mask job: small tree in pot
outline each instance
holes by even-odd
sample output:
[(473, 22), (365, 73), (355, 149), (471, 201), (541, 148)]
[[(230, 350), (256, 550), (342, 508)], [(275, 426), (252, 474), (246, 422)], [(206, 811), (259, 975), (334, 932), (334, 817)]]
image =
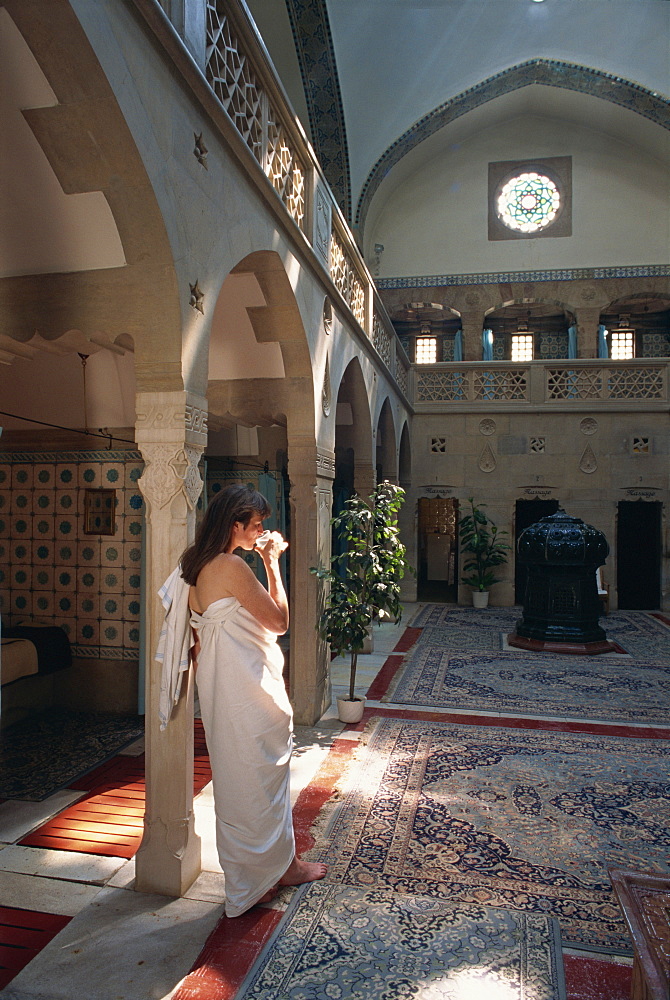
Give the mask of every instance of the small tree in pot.
[[(508, 534), (504, 529), (500, 531), (481, 509), (484, 505), (476, 506), (473, 498), (468, 498), (471, 512), (459, 520), (459, 531), (461, 551), (467, 555), (462, 567), (464, 571), (461, 581), (473, 588), (473, 603), (477, 604), (475, 594), (479, 593), (488, 595), (489, 588), (499, 580), (492, 568), (506, 563), (511, 546), (500, 540), (500, 536)], [(481, 606), (486, 606), (484, 601)]]
[(367, 499), (355, 496), (346, 501), (344, 510), (331, 520), (332, 527), (346, 546), (345, 551), (332, 557), (330, 569), (312, 567), (310, 571), (331, 585), (317, 625), (320, 636), (330, 644), (331, 652), (337, 656), (350, 654), (350, 677), (348, 702), (361, 702), (355, 696), (355, 683), (358, 655), (363, 648), (372, 623), (386, 617), (398, 622), (401, 616), (400, 583), (406, 569), (405, 546), (400, 542), (396, 516), (404, 501), (404, 490), (384, 480)]

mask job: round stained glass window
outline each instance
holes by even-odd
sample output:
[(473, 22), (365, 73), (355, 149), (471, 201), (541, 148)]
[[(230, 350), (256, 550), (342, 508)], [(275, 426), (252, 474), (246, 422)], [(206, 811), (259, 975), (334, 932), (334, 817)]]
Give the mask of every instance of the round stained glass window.
[(554, 221), (561, 206), (561, 196), (557, 186), (548, 176), (535, 172), (524, 172), (514, 176), (503, 185), (497, 196), (496, 206), (498, 216), (503, 224), (512, 230), (523, 233), (533, 233), (545, 228)]

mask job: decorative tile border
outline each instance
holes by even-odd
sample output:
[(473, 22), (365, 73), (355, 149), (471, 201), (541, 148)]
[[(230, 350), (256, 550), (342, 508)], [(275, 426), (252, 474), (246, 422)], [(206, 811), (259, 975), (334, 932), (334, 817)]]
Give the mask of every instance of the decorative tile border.
[(450, 123), (497, 97), (529, 85), (536, 84), (574, 91), (602, 99), (637, 113), (664, 128), (670, 129), (670, 101), (660, 95), (632, 82), (597, 69), (550, 59), (533, 59), (503, 71), (460, 93), (422, 117), (389, 146), (372, 168), (363, 186), (356, 211), (355, 223), (362, 229), (373, 197), (389, 170), (422, 141)]
[(325, 0), (286, 0), (308, 111), (313, 143), (320, 164), (330, 187), (346, 219), (350, 220), (351, 196), (348, 150), (345, 120), (333, 43)]
[(640, 266), (604, 267), (531, 271), (512, 271), (457, 275), (440, 275), (376, 278), (375, 285), (380, 289), (414, 288), (492, 284), (516, 282), (549, 281), (566, 281), (639, 277), (670, 277), (670, 265), (641, 265)]

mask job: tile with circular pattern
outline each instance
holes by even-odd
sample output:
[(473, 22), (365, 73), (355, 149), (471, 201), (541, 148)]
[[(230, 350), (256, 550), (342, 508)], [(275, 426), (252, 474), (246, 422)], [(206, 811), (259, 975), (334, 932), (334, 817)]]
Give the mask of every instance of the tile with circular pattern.
[(139, 644), (140, 634), (139, 623), (124, 622), (123, 627), (123, 644), (125, 648), (134, 649), (139, 649)]
[(12, 465), (11, 478), (11, 483), (13, 488), (19, 490), (31, 489), (34, 483), (34, 477), (35, 469), (33, 465), (28, 463), (18, 463)]
[(77, 572), (74, 566), (62, 566), (55, 566), (54, 573), (54, 589), (56, 592), (71, 593), (76, 590), (77, 582)]
[(99, 642), (101, 646), (114, 646), (112, 647), (122, 646), (123, 642), (123, 627), (121, 622), (111, 619), (100, 618), (99, 627)]
[(89, 592), (85, 593), (76, 593), (76, 614), (78, 618), (91, 619), (98, 619), (100, 616), (100, 595), (95, 592)]
[(34, 566), (53, 566), (55, 562), (55, 546), (53, 539), (36, 539), (26, 543), (31, 546), (32, 556), (32, 561)]
[(96, 619), (92, 619), (76, 618), (76, 631), (75, 640), (78, 644), (87, 645), (99, 645), (99, 636), (100, 632), (99, 623)]
[(123, 592), (123, 570), (119, 568), (106, 566), (100, 567), (99, 571), (100, 591), (119, 594)]
[(100, 471), (101, 472), (99, 463), (85, 462), (81, 462), (77, 470), (78, 480), (78, 486), (83, 489), (88, 488), (98, 488), (102, 486)]
[(54, 589), (54, 575), (55, 571), (52, 566), (34, 566), (32, 569), (32, 586), (35, 591), (47, 591), (52, 593)]
[(96, 565), (91, 567), (79, 567), (77, 570), (77, 592), (92, 592), (99, 593), (100, 587), (100, 570)]

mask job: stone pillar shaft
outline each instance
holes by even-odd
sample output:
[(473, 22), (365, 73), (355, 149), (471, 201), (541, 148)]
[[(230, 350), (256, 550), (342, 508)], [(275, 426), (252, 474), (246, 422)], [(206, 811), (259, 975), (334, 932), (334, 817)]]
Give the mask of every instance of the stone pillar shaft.
[(193, 791), (193, 681), (191, 670), (183, 682), (180, 700), (166, 729), (160, 732), (158, 714), (161, 674), (161, 665), (153, 659), (165, 614), (156, 592), (177, 564), (184, 549), (192, 541), (195, 527), (195, 507), (203, 485), (197, 467), (206, 443), (206, 400), (182, 391), (137, 393), (137, 443), (145, 461), (145, 470), (138, 484), (146, 500), (145, 541), (146, 616), (147, 624), (146, 676), (146, 801), (144, 837), (137, 856), (136, 887), (139, 891), (153, 892), (176, 897), (184, 894), (201, 870), (200, 841), (194, 830)]
[(464, 311), (461, 318), (463, 335), (463, 362), (482, 361), (482, 331), (484, 327), (484, 318), (481, 311)]
[(310, 445), (303, 445), (289, 443), (289, 464), (291, 520), (291, 544), (289, 550), (291, 561), (290, 693), (297, 725), (313, 725), (330, 705), (331, 697), (328, 646), (319, 636), (316, 627), (322, 608), (324, 584), (309, 572), (310, 567), (330, 565), (331, 537), (332, 484), (335, 472), (335, 453)]
[(598, 328), (600, 320), (600, 307), (584, 307), (576, 310), (575, 315), (577, 327), (578, 343), (578, 358), (597, 358)]

